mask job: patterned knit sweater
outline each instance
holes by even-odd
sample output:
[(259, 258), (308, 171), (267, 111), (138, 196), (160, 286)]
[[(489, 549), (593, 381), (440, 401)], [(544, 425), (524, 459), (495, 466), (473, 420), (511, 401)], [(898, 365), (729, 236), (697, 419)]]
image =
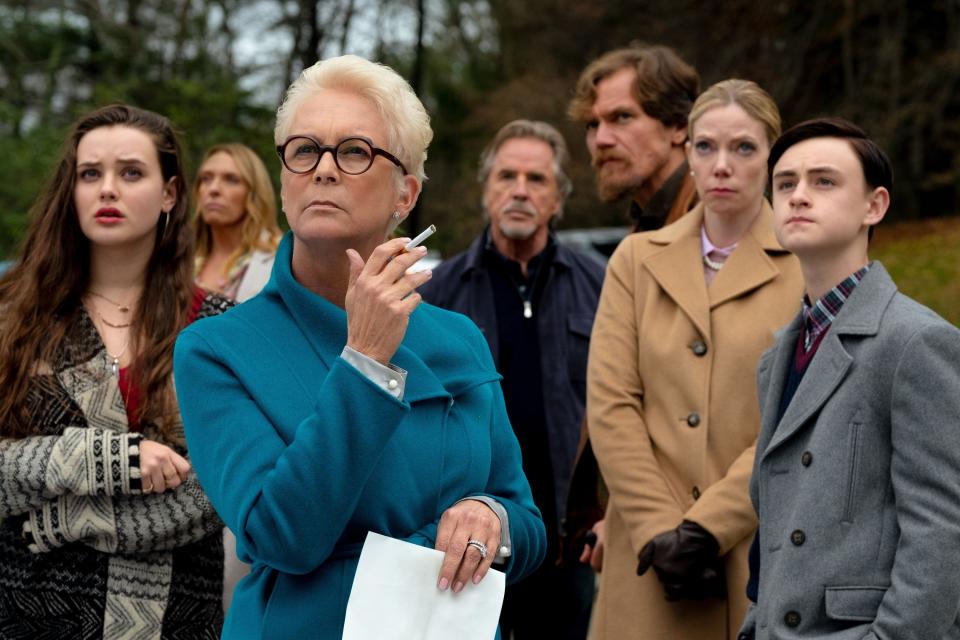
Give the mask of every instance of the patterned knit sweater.
[[(19, 439), (0, 439), (0, 640), (121, 639), (149, 640), (218, 638), (222, 623), (222, 524), (192, 473), (176, 490), (158, 494), (141, 494), (138, 446), (142, 438), (156, 439), (152, 425), (144, 425), (143, 435), (129, 432), (125, 406), (104, 347), (89, 315), (80, 307), (57, 363), (35, 372), (28, 399), (38, 435)], [(200, 303), (197, 318), (222, 313), (231, 303), (211, 294)]]

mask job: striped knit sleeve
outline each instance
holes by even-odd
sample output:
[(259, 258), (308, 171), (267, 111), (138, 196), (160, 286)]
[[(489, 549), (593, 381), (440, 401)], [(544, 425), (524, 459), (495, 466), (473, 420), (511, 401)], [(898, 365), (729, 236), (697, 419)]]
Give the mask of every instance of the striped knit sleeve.
[(19, 439), (0, 439), (0, 519), (35, 509), (52, 499), (67, 494), (98, 496), (140, 493), (139, 445), (141, 438), (140, 434), (115, 432), (108, 429), (69, 427), (59, 436), (32, 436)]
[(67, 494), (45, 504), (40, 508), (30, 512), (28, 521), (24, 525), (24, 533), (31, 542), (30, 549), (36, 553), (46, 552), (70, 542), (80, 542), (105, 553), (141, 553), (174, 549), (200, 540), (221, 530), (223, 525), (198, 483), (195, 475), (191, 474), (186, 481), (175, 490), (162, 493), (136, 496), (83, 496)]

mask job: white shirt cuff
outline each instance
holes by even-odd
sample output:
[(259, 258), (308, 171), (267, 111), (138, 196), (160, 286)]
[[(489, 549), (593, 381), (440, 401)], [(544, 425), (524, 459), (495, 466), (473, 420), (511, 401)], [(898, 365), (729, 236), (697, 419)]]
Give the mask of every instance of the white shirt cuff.
[(345, 346), (341, 354), (343, 359), (386, 392), (395, 397), (398, 401), (402, 401), (404, 392), (407, 371), (393, 365), (385, 365), (355, 350), (349, 346)]

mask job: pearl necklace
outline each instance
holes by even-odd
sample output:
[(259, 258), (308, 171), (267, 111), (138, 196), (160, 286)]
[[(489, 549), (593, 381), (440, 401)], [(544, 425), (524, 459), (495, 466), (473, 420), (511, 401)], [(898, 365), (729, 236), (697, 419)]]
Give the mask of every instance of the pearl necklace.
[(702, 256), (704, 265), (711, 269), (711, 270), (718, 271), (723, 267), (724, 262), (718, 262), (711, 259), (705, 254)]

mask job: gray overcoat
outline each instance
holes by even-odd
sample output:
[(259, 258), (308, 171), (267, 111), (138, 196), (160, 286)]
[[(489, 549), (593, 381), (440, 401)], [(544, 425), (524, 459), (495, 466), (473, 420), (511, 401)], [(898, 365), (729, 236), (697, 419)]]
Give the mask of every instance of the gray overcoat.
[(881, 264), (875, 262), (832, 323), (779, 425), (774, 422), (802, 324), (801, 316), (796, 317), (759, 361), (757, 376), (762, 419), (749, 493), (759, 516), (760, 569), (758, 603), (750, 608), (741, 632), (758, 640), (811, 638), (837, 640), (927, 640), (960, 639), (960, 331), (928, 309), (901, 294)]

